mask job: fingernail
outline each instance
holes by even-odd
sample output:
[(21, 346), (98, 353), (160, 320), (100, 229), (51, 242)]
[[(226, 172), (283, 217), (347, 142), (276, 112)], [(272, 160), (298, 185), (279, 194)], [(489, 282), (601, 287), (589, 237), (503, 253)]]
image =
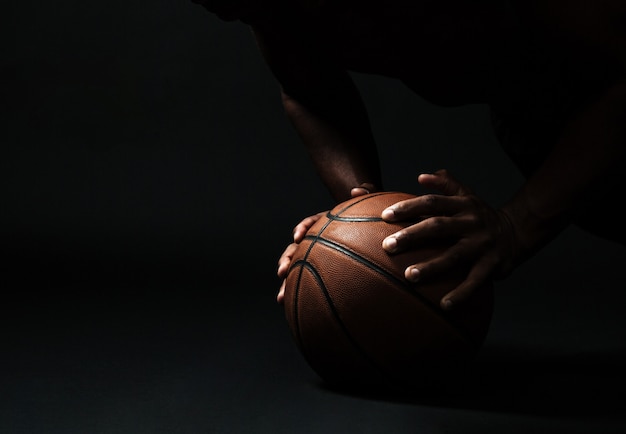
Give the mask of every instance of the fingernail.
[(412, 282), (416, 282), (419, 280), (420, 276), (420, 272), (418, 268), (410, 268), (408, 274), (408, 280)]
[(392, 237), (387, 237), (383, 242), (383, 247), (386, 251), (390, 252), (394, 252), (396, 250), (397, 246), (397, 242), (396, 238)]
[(453, 303), (451, 300), (447, 299), (442, 301), (442, 307), (446, 310), (452, 309)]
[(392, 208), (388, 208), (382, 211), (382, 218), (388, 220), (390, 220), (394, 218), (395, 217), (395, 213), (393, 209)]

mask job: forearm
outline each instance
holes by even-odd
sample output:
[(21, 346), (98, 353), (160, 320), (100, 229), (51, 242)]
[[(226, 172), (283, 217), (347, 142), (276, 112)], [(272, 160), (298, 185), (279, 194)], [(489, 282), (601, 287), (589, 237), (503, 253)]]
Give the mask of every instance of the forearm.
[(335, 200), (340, 201), (350, 198), (350, 189), (365, 183), (372, 184), (378, 189), (383, 189), (376, 145), (371, 132), (366, 112), (354, 90), (347, 86), (342, 86), (327, 96), (328, 88), (316, 94), (315, 100), (304, 103), (299, 99), (282, 92), (283, 102), (286, 114), (297, 131), (309, 154), (317, 172)]
[(285, 111), (307, 149), (317, 171), (334, 199), (340, 201), (349, 198), (351, 189), (363, 183), (374, 184), (378, 189), (382, 189), (377, 149), (371, 132), (368, 116), (360, 95), (349, 74), (329, 56), (330, 48), (319, 41), (310, 39), (311, 31), (307, 31), (308, 27), (316, 24), (305, 21), (284, 21), (261, 23), (253, 28), (261, 52), (280, 86)]
[[(516, 232), (519, 242), (520, 262), (547, 243), (572, 222), (595, 213), (615, 212), (607, 209), (611, 202), (601, 203), (612, 194), (623, 194), (624, 178), (621, 174), (626, 160), (626, 85), (622, 84), (614, 87), (571, 120), (545, 162), (527, 181), (511, 201), (503, 207)], [(598, 209), (598, 204), (605, 208)]]

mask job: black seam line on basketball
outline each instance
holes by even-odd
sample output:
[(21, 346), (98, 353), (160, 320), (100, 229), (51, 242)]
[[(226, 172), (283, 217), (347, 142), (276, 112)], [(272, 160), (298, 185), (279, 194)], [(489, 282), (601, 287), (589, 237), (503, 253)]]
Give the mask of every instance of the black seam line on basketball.
[[(323, 280), (315, 268), (310, 263), (301, 260), (302, 265), (301, 270), (307, 268), (311, 273), (317, 282), (322, 291), (330, 309), (332, 315), (335, 319), (349, 342), (360, 355), (377, 371), (378, 371), (382, 378), (391, 383), (391, 380), (382, 367), (366, 352), (352, 335), (347, 327), (342, 320), (323, 281)], [(305, 347), (303, 343), (302, 345), (303, 349)]]
[(395, 283), (411, 295), (417, 298), (426, 306), (431, 310), (431, 312), (455, 330), (460, 336), (468, 341), (474, 347), (478, 346), (474, 339), (467, 333), (446, 318), (440, 311), (438, 307), (427, 298), (412, 289), (408, 283), (396, 277), (387, 271), (354, 252), (334, 242), (318, 236), (310, 236), (314, 241), (328, 246), (348, 256), (376, 272)]
[(316, 238), (320, 236), (330, 224), (333, 220), (331, 217), (330, 211), (328, 211), (326, 217), (327, 215), (328, 219), (320, 229), (315, 236), (310, 235), (306, 235), (304, 239), (308, 239), (312, 240), (312, 241), (308, 248), (303, 257), (303, 261), (307, 259), (315, 243)]
[(336, 217), (340, 215), (347, 210), (357, 204), (363, 201), (374, 197), (391, 194), (393, 192), (378, 192), (380, 193), (371, 194), (360, 199), (348, 205), (340, 210), (335, 214), (333, 215), (330, 211), (327, 213), (327, 217), (331, 218)]
[(347, 222), (379, 222), (383, 221), (383, 219), (379, 217), (342, 217), (335, 215), (331, 215), (330, 212), (327, 216), (328, 219), (332, 221)]
[(298, 308), (298, 304), (300, 287), (301, 280), (303, 272), (305, 261), (300, 260), (295, 263), (289, 268), (293, 268), (299, 265), (298, 275), (294, 292), (293, 309), (294, 323), (296, 328), (295, 333), (295, 338), (298, 345), (303, 352), (304, 350), (304, 346), (302, 342), (299, 320)]
[(372, 221), (370, 222), (382, 221), (382, 218), (372, 217), (340, 218), (340, 214), (344, 212), (353, 206), (361, 202), (370, 198), (391, 194), (393, 192), (381, 192), (372, 194), (362, 198), (346, 206), (335, 214), (333, 214), (329, 210), (326, 215), (328, 220), (318, 232), (316, 236), (310, 236), (304, 237), (313, 240), (304, 256), (305, 261), (308, 258), (309, 254), (315, 243), (316, 238), (321, 236), (325, 230), (333, 221), (354, 222), (365, 222)]

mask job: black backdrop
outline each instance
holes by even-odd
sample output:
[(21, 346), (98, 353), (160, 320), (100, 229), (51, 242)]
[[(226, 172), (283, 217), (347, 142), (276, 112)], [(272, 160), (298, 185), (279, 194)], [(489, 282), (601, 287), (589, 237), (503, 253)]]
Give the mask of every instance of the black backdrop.
[[(335, 415), (335, 424), (314, 423), (291, 399), (279, 398), (292, 417), (280, 417), (265, 400), (281, 396), (257, 378), (271, 377), (281, 385), (313, 380), (290, 343), (279, 307), (272, 302), (279, 284), (274, 265), (297, 220), (332, 205), (283, 114), (276, 85), (244, 24), (221, 22), (190, 1), (174, 0), (87, 3), (70, 0), (61, 2), (13, 2), (2, 6), (6, 30), (2, 60), (2, 136), (0, 166), (3, 310), (1, 335), (3, 342), (0, 432), (258, 432), (270, 426), (274, 432), (290, 432), (305, 419), (311, 432), (344, 428), (347, 421)], [(527, 360), (558, 366), (572, 355), (588, 374), (624, 361), (624, 322), (621, 314), (626, 298), (619, 270), (626, 256), (622, 248), (571, 229), (498, 287), (497, 306), (487, 348), (492, 360)], [(392, 80), (355, 74), (372, 118), (388, 189), (416, 192), (416, 174), (445, 167), (497, 206), (520, 185), (521, 177), (494, 141), (485, 107), (438, 108), (427, 103)], [(389, 425), (411, 432), (417, 420), (404, 417), (403, 409), (383, 407), (362, 420), (363, 432), (385, 432)], [(567, 427), (589, 427), (576, 418), (581, 406), (567, 412), (575, 386), (564, 381), (549, 383), (550, 399), (565, 400)], [(507, 408), (507, 414), (519, 408), (537, 410), (555, 427), (547, 401)], [(359, 403), (343, 401), (346, 415), (360, 414)], [(189, 367), (212, 370), (220, 380), (210, 381)], [(584, 392), (596, 392), (589, 383), (612, 384), (612, 379), (592, 377)], [(600, 418), (621, 427), (624, 421), (612, 413)], [(309, 404), (319, 399), (309, 389), (303, 398)], [(509, 425), (499, 416), (492, 420), (500, 430)], [(434, 418), (421, 428), (442, 427)], [(529, 402), (537, 400), (532, 391), (524, 389)]]
[[(96, 253), (121, 259), (127, 255), (165, 257), (205, 254), (219, 243), (222, 248), (252, 236), (263, 244), (286, 244), (292, 226), (302, 217), (330, 206), (329, 198), (314, 175), (295, 134), (283, 116), (276, 84), (262, 61), (244, 24), (222, 22), (190, 2), (169, 0), (152, 3), (127, 2), (87, 5), (71, 1), (8, 6), (9, 36), (3, 62), (3, 149), (2, 192), (7, 206), (2, 216), (4, 234), (16, 240), (16, 248), (32, 254), (38, 247), (79, 254)], [(519, 183), (517, 171), (504, 159), (490, 132), (486, 112), (481, 106), (446, 110), (429, 106), (394, 81), (355, 75), (364, 93), (380, 143), (388, 189), (416, 190), (415, 175), (445, 166), (497, 204)]]

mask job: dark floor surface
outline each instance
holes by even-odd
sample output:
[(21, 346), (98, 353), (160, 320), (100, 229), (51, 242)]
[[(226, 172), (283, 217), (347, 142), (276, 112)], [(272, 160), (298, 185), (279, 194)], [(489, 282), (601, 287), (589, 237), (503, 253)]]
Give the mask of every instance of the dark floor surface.
[[(27, 259), (14, 259), (10, 272), (1, 321), (0, 433), (6, 434), (107, 433), (463, 433), (626, 433), (626, 402), (623, 371), (626, 361), (626, 321), (623, 315), (626, 296), (620, 288), (609, 286), (621, 273), (615, 265), (624, 261), (624, 249), (595, 241), (573, 230), (510, 278), (498, 284), (494, 316), (489, 335), (472, 371), (473, 376), (460, 384), (442, 384), (438, 396), (354, 394), (328, 389), (302, 359), (291, 339), (281, 308), (273, 301), (278, 282), (274, 275), (275, 251), (269, 251), (254, 263), (237, 270), (228, 256), (204, 263), (188, 260), (178, 264), (116, 261), (109, 258), (75, 258), (72, 266), (63, 258), (49, 259), (47, 266), (40, 259), (30, 258), (28, 270), (20, 271)], [(600, 244), (606, 255), (581, 258)]]

